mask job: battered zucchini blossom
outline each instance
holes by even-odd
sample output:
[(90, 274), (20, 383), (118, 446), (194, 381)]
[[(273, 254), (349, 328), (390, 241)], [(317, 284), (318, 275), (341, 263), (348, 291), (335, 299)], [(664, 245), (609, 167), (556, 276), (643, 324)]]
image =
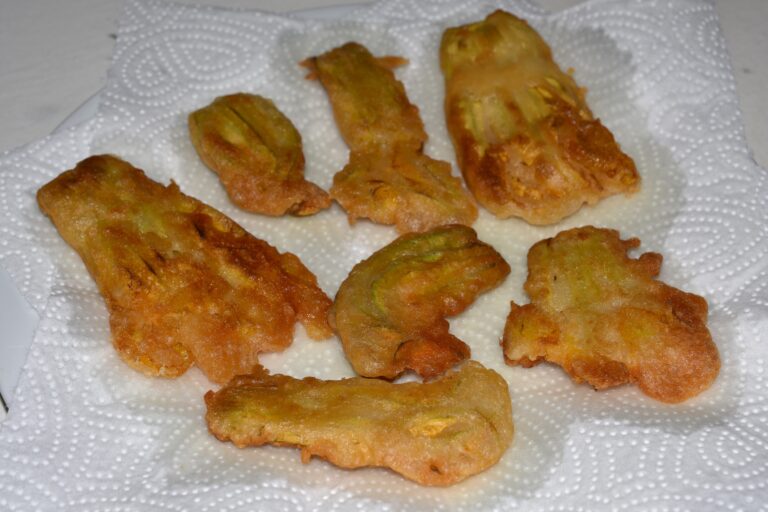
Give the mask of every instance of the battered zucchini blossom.
[(364, 376), (394, 378), (404, 371), (411, 370), (426, 378), (434, 377), (470, 356), (470, 349), (464, 342), (449, 333), (449, 325), (445, 317), (459, 314), (472, 304), (477, 296), (499, 285), (510, 272), (510, 267), (494, 248), (478, 240), (475, 231), (461, 224), (436, 228), (424, 233), (403, 235), (354, 267), (338, 291), (332, 309), (330, 319), (341, 339), (346, 355), (356, 372)]
[(423, 153), (423, 146), (427, 138), (418, 110), (407, 98), (403, 84), (396, 79), (392, 69), (407, 62), (399, 57), (375, 57), (359, 43), (348, 43), (319, 56), (307, 59), (303, 64), (311, 71), (309, 77), (318, 79), (328, 94), (339, 130), (350, 149), (349, 163), (334, 178), (331, 195), (346, 210), (350, 223), (359, 218), (367, 218), (377, 223), (394, 225), (399, 232), (423, 231), (443, 224), (456, 223), (471, 225), (477, 217), (477, 209), (470, 195), (463, 187), (460, 179), (451, 175), (451, 164), (430, 158)]
[(222, 441), (230, 441), (239, 447), (264, 445), (295, 446), (300, 448), (302, 461), (307, 463), (313, 455), (344, 468), (371, 466), (388, 467), (407, 478), (424, 485), (448, 486), (487, 469), (499, 460), (511, 443), (514, 431), (510, 398), (506, 381), (496, 373), (471, 360), (457, 370), (433, 382), (395, 384), (378, 379), (354, 378), (326, 382), (310, 377), (300, 380), (284, 375), (271, 375), (258, 366), (251, 375), (238, 376), (217, 392), (209, 391), (205, 397), (207, 408), (206, 420), (211, 433)]
[(328, 338), (332, 333), (326, 317), (331, 301), (318, 286), (314, 275), (291, 253), (279, 253), (275, 248), (249, 234), (225, 215), (180, 191), (174, 182), (167, 187), (148, 178), (142, 171), (111, 155), (92, 156), (42, 187), (37, 194), (40, 209), (49, 216), (65, 241), (77, 251), (97, 284), (109, 311), (113, 345), (124, 361), (133, 368), (150, 376), (177, 377), (195, 363), (211, 380), (222, 384), (237, 374), (248, 372), (258, 361), (259, 352), (281, 350), (292, 342), (295, 321), (300, 320), (312, 338)]
[(300, 216), (310, 215), (330, 206), (331, 197), (316, 185), (304, 179), (304, 159), (301, 136), (289, 119), (279, 111), (271, 100), (252, 94), (240, 93), (217, 98), (209, 105), (190, 114), (188, 121), (191, 140), (202, 161), (218, 175), (230, 198), (237, 206), (252, 212), (275, 216), (290, 214)]
[(584, 204), (594, 204), (604, 197), (619, 193), (631, 194), (638, 189), (640, 181), (634, 162), (619, 147), (610, 131), (594, 118), (585, 101), (585, 90), (578, 87), (570, 73), (564, 73), (553, 60), (550, 47), (525, 21), (499, 9), (480, 22), (448, 29), (443, 35), (440, 52), (441, 67), (445, 78), (445, 111), (447, 124), (456, 152), (458, 162), (468, 186), (480, 204), (500, 218), (519, 217), (532, 224), (552, 224), (575, 212)]
[(505, 358), (510, 365), (532, 366), (544, 360), (561, 366), (575, 382), (587, 382), (597, 390), (635, 382), (644, 393), (657, 400), (674, 403), (693, 397), (710, 387), (719, 372), (720, 362), (718, 351), (706, 326), (708, 305), (702, 297), (676, 289), (655, 279), (661, 269), (662, 255), (655, 253), (644, 253), (637, 259), (629, 258), (626, 253), (640, 245), (639, 239), (621, 240), (617, 231), (588, 226), (562, 232), (555, 237), (536, 243), (528, 253), (529, 274), (524, 287), (532, 303), (522, 306), (512, 303), (502, 342)]

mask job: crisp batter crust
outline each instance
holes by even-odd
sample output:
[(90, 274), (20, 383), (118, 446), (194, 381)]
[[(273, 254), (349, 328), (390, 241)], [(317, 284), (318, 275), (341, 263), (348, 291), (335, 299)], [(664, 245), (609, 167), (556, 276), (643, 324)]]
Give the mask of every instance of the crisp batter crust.
[(448, 486), (487, 469), (498, 461), (512, 441), (514, 428), (507, 384), (500, 375), (471, 360), (460, 369), (432, 382), (395, 384), (376, 379), (354, 378), (335, 381), (323, 381), (310, 377), (300, 380), (284, 375), (269, 375), (263, 368), (256, 368), (251, 375), (238, 376), (218, 392), (209, 391), (205, 396), (208, 428), (220, 441), (232, 441), (238, 447), (268, 444), (300, 447), (302, 461), (307, 463), (313, 455), (345, 468), (372, 466), (387, 467), (423, 485)]
[(136, 370), (152, 376), (177, 377), (195, 363), (213, 382), (224, 383), (235, 375), (249, 371), (258, 361), (258, 352), (282, 350), (292, 342), (294, 322), (299, 319), (313, 338), (326, 338), (332, 334), (326, 318), (331, 301), (317, 285), (315, 277), (293, 253), (281, 253), (265, 242), (254, 237), (218, 211), (182, 193), (174, 183), (166, 187), (146, 177), (142, 171), (111, 155), (89, 157), (41, 188), (37, 195), (40, 209), (49, 216), (63, 238), (78, 252), (97, 284), (109, 310), (113, 344), (124, 361)]
[(346, 355), (356, 372), (363, 376), (392, 378), (409, 369), (426, 378), (435, 377), (469, 356), (471, 351), (465, 343), (451, 334), (445, 317), (458, 314), (471, 305), (478, 295), (495, 287), (503, 281), (510, 271), (509, 265), (492, 247), (478, 240), (475, 231), (463, 225), (441, 226), (425, 233), (404, 235), (355, 266), (340, 287), (335, 299), (330, 319), (341, 339)]
[(365, 150), (371, 147), (391, 147), (401, 145), (418, 152), (428, 138), (417, 107), (410, 102), (402, 83), (397, 80), (392, 70), (407, 63), (407, 59), (391, 56), (376, 58), (360, 43), (350, 42), (316, 57), (311, 57), (302, 63), (310, 72), (308, 78), (319, 80), (328, 94), (339, 131), (352, 152)]
[(334, 178), (331, 194), (347, 211), (350, 222), (354, 223), (357, 218), (367, 218), (382, 224), (395, 225), (399, 233), (424, 231), (433, 227), (452, 223), (471, 224), (477, 216), (477, 210), (462, 187), (459, 179), (451, 174), (451, 166), (446, 162), (433, 159), (421, 153), (415, 153), (403, 147), (397, 147), (392, 150), (372, 150), (364, 152), (352, 152), (348, 163)]
[(512, 303), (502, 342), (504, 354), (508, 364), (530, 367), (544, 360), (558, 364), (577, 382), (585, 381), (598, 390), (628, 383), (636, 383), (644, 393), (657, 400), (672, 403), (680, 402), (699, 394), (710, 386), (718, 374), (720, 366), (719, 354), (706, 326), (707, 303), (702, 297), (676, 289), (654, 279), (659, 273), (663, 257), (656, 253), (645, 253), (637, 259), (628, 258), (626, 252), (640, 245), (639, 239), (621, 240), (617, 231), (588, 226), (562, 232), (554, 238), (540, 241), (528, 253), (529, 274), (524, 287), (532, 303), (522, 306)]
[(330, 194), (346, 211), (351, 224), (359, 218), (368, 218), (375, 222), (395, 226), (399, 232), (423, 231), (442, 224), (457, 223), (471, 225), (477, 217), (477, 208), (458, 178), (452, 175), (450, 165), (424, 155), (422, 149), (427, 137), (416, 106), (409, 102), (402, 84), (395, 77), (391, 69), (407, 61), (397, 57), (376, 58), (364, 47), (357, 43), (349, 43), (301, 63), (311, 71), (309, 77), (319, 79), (329, 96), (338, 127), (351, 152), (349, 163), (334, 178)]
[(331, 205), (331, 197), (316, 185), (304, 179), (304, 159), (301, 136), (289, 119), (279, 111), (271, 100), (256, 95), (240, 93), (217, 98), (209, 105), (190, 114), (188, 120), (189, 130), (192, 142), (203, 162), (218, 175), (230, 198), (239, 207), (252, 212), (275, 216), (290, 214), (301, 216), (311, 215)]
[(480, 22), (448, 29), (443, 35), (440, 52), (441, 66), (445, 79), (445, 109), (447, 124), (456, 152), (458, 162), (468, 186), (480, 204), (500, 218), (519, 217), (534, 225), (554, 223), (575, 212), (584, 204), (592, 204), (609, 195), (636, 192), (640, 182), (633, 160), (621, 151), (610, 131), (594, 118), (584, 99), (585, 90), (579, 88), (570, 74), (563, 73), (553, 60), (550, 47), (525, 21), (499, 9)]

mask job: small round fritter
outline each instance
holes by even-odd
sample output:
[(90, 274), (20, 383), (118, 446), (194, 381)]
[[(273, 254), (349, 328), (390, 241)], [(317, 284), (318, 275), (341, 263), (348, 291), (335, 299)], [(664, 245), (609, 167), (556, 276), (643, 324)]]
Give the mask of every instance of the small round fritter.
[(371, 466), (387, 467), (422, 485), (447, 486), (485, 470), (497, 463), (511, 443), (514, 432), (511, 403), (506, 382), (499, 374), (472, 361), (432, 382), (395, 384), (383, 380), (358, 377), (327, 382), (310, 377), (300, 380), (284, 375), (270, 375), (260, 367), (250, 375), (238, 376), (217, 392), (209, 391), (205, 396), (208, 430), (221, 441), (230, 441), (239, 447), (269, 444), (301, 447), (302, 461), (308, 462), (313, 455), (344, 468)]
[(594, 118), (584, 99), (585, 90), (578, 87), (570, 73), (564, 73), (553, 60), (550, 47), (527, 22), (499, 9), (481, 22), (447, 29), (443, 35), (440, 52), (441, 66), (445, 80), (445, 110), (447, 126), (453, 142), (459, 165), (469, 188), (479, 203), (499, 218), (519, 217), (532, 224), (552, 224), (570, 215), (586, 204), (593, 204), (610, 195), (635, 192), (639, 187), (640, 180), (633, 160), (622, 151), (609, 130)]
[(240, 93), (217, 98), (209, 105), (190, 114), (188, 120), (190, 136), (193, 144), (202, 161), (218, 175), (233, 203), (247, 211), (274, 216), (289, 214), (300, 216), (311, 215), (331, 205), (331, 196), (316, 185), (304, 179), (304, 159), (301, 136), (289, 119), (270, 100), (257, 95)]
[(435, 377), (470, 356), (469, 346), (449, 332), (449, 325), (445, 317), (461, 313), (482, 293), (499, 285), (510, 272), (510, 267), (494, 248), (478, 240), (475, 230), (461, 225), (441, 226), (425, 233), (403, 235), (355, 266), (340, 287), (331, 311), (330, 320), (338, 333), (348, 359), (357, 373), (367, 377), (395, 378), (405, 370), (411, 370), (426, 378)]
[(321, 339), (333, 334), (326, 318), (332, 302), (318, 286), (315, 276), (291, 253), (279, 253), (274, 247), (256, 238), (220, 212), (185, 194), (173, 183), (167, 187), (148, 178), (142, 171), (115, 157), (104, 155), (88, 158), (42, 187), (37, 196), (41, 210), (50, 217), (64, 240), (77, 251), (99, 288), (109, 310), (113, 344), (124, 361), (133, 368), (151, 376), (178, 377), (194, 363), (214, 382), (221, 383), (254, 367), (260, 352), (282, 350), (292, 342), (295, 321), (300, 320), (311, 337)]
[(556, 237), (537, 242), (528, 253), (529, 274), (524, 287), (532, 303), (522, 306), (512, 303), (502, 342), (505, 359), (508, 364), (529, 367), (544, 361), (559, 364), (577, 383), (586, 381), (597, 390), (635, 382), (644, 393), (657, 400), (672, 403), (681, 402), (698, 394), (710, 387), (720, 369), (719, 353), (706, 326), (708, 305), (703, 297), (681, 291), (654, 279), (659, 273), (663, 257), (656, 253), (645, 253), (637, 259), (629, 258), (626, 252), (639, 246), (639, 239), (620, 240), (618, 231), (588, 226), (561, 232)]

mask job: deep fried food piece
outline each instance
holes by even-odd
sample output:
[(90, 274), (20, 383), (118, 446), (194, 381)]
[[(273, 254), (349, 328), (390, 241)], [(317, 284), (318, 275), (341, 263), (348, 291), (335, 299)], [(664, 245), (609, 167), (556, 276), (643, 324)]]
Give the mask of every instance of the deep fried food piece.
[(418, 232), (449, 223), (471, 224), (477, 216), (477, 209), (471, 201), (467, 201), (467, 192), (461, 187), (460, 180), (452, 175), (450, 164), (398, 146), (391, 150), (351, 152), (349, 163), (335, 177), (331, 192), (347, 211), (351, 223), (358, 218), (369, 218), (378, 223), (396, 226), (398, 232)]
[(587, 382), (598, 390), (628, 383), (636, 383), (644, 393), (657, 400), (672, 403), (680, 402), (699, 394), (710, 386), (718, 374), (720, 363), (717, 349), (706, 326), (707, 303), (702, 297), (681, 291), (654, 279), (659, 273), (663, 257), (656, 253), (645, 253), (635, 260), (625, 254), (640, 245), (639, 239), (620, 240), (618, 231), (587, 226), (562, 232), (554, 238), (540, 241), (528, 253), (529, 274), (524, 287), (532, 302), (521, 307), (513, 303), (506, 325), (502, 344), (507, 364), (530, 367), (544, 360), (558, 364), (577, 382)]
[(417, 107), (410, 103), (402, 83), (396, 79), (392, 70), (407, 63), (406, 59), (391, 56), (376, 58), (361, 43), (349, 42), (322, 55), (305, 60), (302, 65), (310, 70), (309, 78), (320, 80), (329, 97), (338, 128), (351, 151), (364, 151), (371, 148), (390, 147), (401, 145), (416, 152), (421, 150), (428, 137), (424, 129)]
[(271, 376), (260, 367), (250, 375), (238, 376), (218, 392), (209, 391), (205, 396), (208, 428), (219, 440), (232, 442), (239, 447), (268, 444), (300, 446), (302, 461), (307, 463), (314, 454), (344, 469), (371, 466), (387, 467), (423, 485), (448, 486), (485, 470), (497, 462), (511, 443), (514, 431), (507, 383), (496, 373), (470, 360), (460, 369), (431, 382), (395, 384), (376, 379), (354, 378), (335, 381), (323, 381), (310, 377), (300, 380), (284, 375)]
[(311, 58), (301, 63), (310, 69), (310, 77), (319, 79), (328, 94), (340, 132), (350, 148), (350, 160), (346, 167), (334, 177), (331, 195), (347, 212), (351, 224), (358, 218), (368, 218), (380, 224), (394, 224), (399, 232), (423, 231), (436, 226), (451, 223), (472, 224), (477, 216), (477, 208), (458, 178), (451, 175), (449, 163), (432, 159), (421, 152), (427, 137), (416, 106), (409, 102), (402, 84), (395, 77), (391, 69), (406, 62), (398, 57), (374, 58), (366, 48), (357, 43), (347, 43), (320, 56)]
[(258, 352), (282, 350), (292, 342), (294, 321), (300, 320), (311, 337), (319, 339), (332, 335), (326, 319), (331, 302), (318, 286), (314, 276), (293, 253), (279, 253), (274, 247), (254, 237), (218, 211), (180, 192), (174, 183), (166, 187), (146, 177), (142, 171), (111, 155), (89, 157), (41, 188), (37, 196), (41, 210), (50, 217), (63, 238), (78, 252), (100, 289), (109, 310), (113, 344), (127, 365), (150, 376), (179, 377), (195, 362), (213, 382), (224, 383), (233, 376), (250, 370), (258, 361)]
[(482, 293), (495, 287), (503, 281), (510, 271), (509, 265), (492, 247), (478, 240), (475, 231), (463, 225), (442, 226), (425, 233), (404, 235), (355, 266), (340, 287), (332, 307), (330, 319), (341, 339), (346, 355), (356, 372), (363, 376), (393, 378), (406, 370), (412, 370), (426, 378), (434, 377), (470, 356), (469, 346), (449, 333), (449, 325), (445, 317), (461, 313)]
[(276, 216), (288, 213), (300, 216), (310, 215), (330, 206), (331, 202), (330, 196), (316, 185), (304, 179), (304, 159), (301, 136), (289, 119), (279, 111), (271, 100), (256, 95), (240, 93), (217, 98), (209, 105), (190, 114), (188, 120), (189, 130), (192, 142), (200, 157), (207, 166), (218, 174), (231, 200), (238, 206), (248, 211)]
[(442, 38), (440, 55), (446, 90), (445, 107), (448, 128), (457, 154), (458, 162), (468, 186), (480, 204), (500, 218), (517, 216), (533, 224), (552, 224), (575, 212), (584, 204), (593, 204), (610, 195), (636, 192), (640, 181), (633, 160), (621, 151), (610, 131), (594, 118), (584, 99), (585, 90), (578, 87), (570, 74), (563, 73), (553, 60), (550, 47), (525, 21), (498, 9), (483, 21), (446, 30)]

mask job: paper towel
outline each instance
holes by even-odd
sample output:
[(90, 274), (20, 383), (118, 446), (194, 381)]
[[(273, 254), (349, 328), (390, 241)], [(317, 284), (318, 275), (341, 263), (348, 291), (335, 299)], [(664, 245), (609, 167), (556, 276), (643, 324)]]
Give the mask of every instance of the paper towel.
[[(0, 428), (0, 510), (464, 510), (521, 508), (527, 510), (757, 510), (768, 501), (768, 388), (766, 369), (768, 330), (766, 174), (749, 159), (729, 61), (711, 1), (593, 1), (552, 16), (528, 1), (387, 1), (354, 10), (338, 21), (311, 21), (250, 11), (233, 11), (144, 0), (128, 0), (122, 13), (114, 59), (95, 119), (0, 157), (0, 262), (41, 319), (7, 419)], [(548, 40), (562, 68), (575, 67), (577, 81), (590, 90), (586, 100), (636, 162), (643, 179), (642, 190), (632, 198), (612, 197), (551, 227), (533, 227), (515, 219), (500, 221), (483, 211), (475, 227), (481, 239), (495, 246), (513, 267), (508, 280), (451, 322), (452, 331), (471, 346), (474, 358), (501, 373), (509, 382), (517, 431), (515, 441), (498, 466), (447, 489), (423, 488), (383, 469), (342, 470), (318, 459), (302, 466), (296, 449), (267, 447), (242, 449), (217, 441), (205, 431), (203, 395), (212, 386), (196, 368), (177, 380), (149, 379), (124, 366), (110, 345), (106, 308), (82, 263), (37, 208), (33, 194), (43, 184), (91, 153), (117, 153), (161, 182), (176, 181), (184, 191), (225, 212), (252, 233), (283, 250), (298, 253), (331, 297), (352, 266), (395, 237), (394, 229), (363, 221), (350, 228), (339, 206), (309, 218), (269, 218), (240, 211), (229, 202), (215, 175), (201, 164), (187, 137), (186, 114), (224, 94), (243, 90), (271, 97), (303, 134), (307, 177), (326, 189), (349, 155), (334, 123), (325, 93), (296, 63), (352, 39), (366, 45), (375, 54), (404, 55), (411, 63), (396, 72), (423, 116), (429, 137), (426, 154), (456, 164), (442, 114), (443, 85), (437, 59), (440, 34), (447, 27), (480, 19), (498, 7), (526, 18)], [(642, 250), (660, 251), (665, 257), (661, 278), (670, 284), (706, 297), (710, 305), (709, 325), (722, 356), (722, 373), (709, 391), (682, 405), (660, 405), (629, 386), (599, 393), (573, 383), (559, 368), (543, 365), (530, 369), (505, 367), (499, 343), (510, 300), (524, 304), (525, 256), (531, 244), (567, 228), (588, 224), (610, 227), (643, 240)], [(333, 379), (353, 375), (336, 339), (312, 343), (298, 327), (295, 342), (284, 353), (266, 355), (262, 362), (276, 372)]]

